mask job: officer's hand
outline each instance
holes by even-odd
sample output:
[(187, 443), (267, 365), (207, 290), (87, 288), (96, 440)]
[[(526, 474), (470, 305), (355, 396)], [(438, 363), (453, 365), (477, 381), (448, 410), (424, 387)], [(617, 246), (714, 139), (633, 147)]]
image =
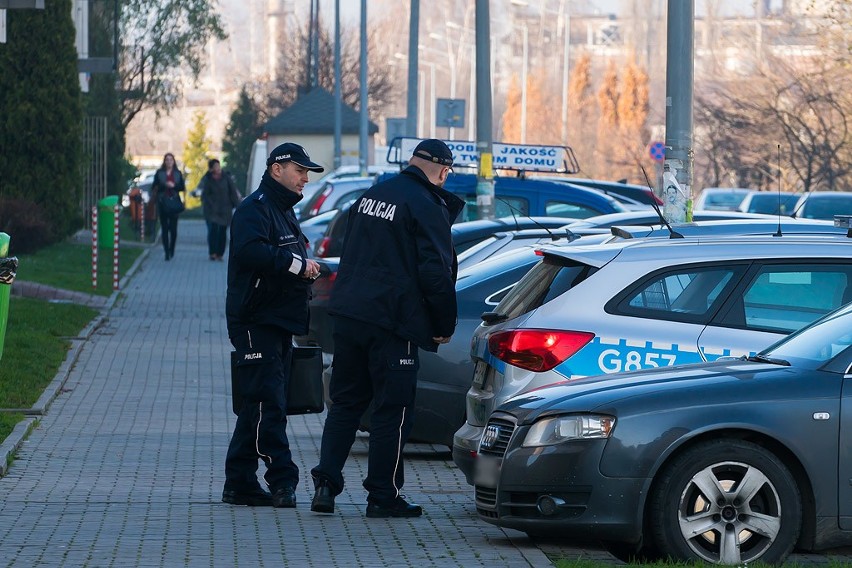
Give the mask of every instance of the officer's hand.
[(307, 263), (304, 275), (305, 278), (312, 279), (316, 279), (319, 275), (320, 269), (319, 264), (315, 261), (307, 258)]
[(433, 341), (439, 344), (445, 344), (449, 342), (451, 338), (452, 337), (432, 337)]

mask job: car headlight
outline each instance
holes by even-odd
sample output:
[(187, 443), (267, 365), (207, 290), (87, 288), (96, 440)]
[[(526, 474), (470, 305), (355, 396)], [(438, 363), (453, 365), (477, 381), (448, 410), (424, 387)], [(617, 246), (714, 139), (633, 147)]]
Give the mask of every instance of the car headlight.
[(616, 420), (613, 416), (599, 415), (566, 415), (545, 418), (534, 423), (528, 432), (522, 445), (526, 447), (534, 447), (552, 445), (574, 440), (609, 438), (615, 425)]

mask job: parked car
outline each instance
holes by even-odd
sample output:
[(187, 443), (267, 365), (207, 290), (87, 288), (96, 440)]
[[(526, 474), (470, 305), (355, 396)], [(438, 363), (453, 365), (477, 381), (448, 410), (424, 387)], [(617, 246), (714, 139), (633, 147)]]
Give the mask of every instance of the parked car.
[(474, 331), (470, 355), (475, 365), (466, 403), (466, 423), (454, 434), (453, 459), (472, 483), (473, 463), (490, 412), (510, 397), (555, 382), (585, 376), (714, 360), (722, 356), (751, 354), (852, 299), (852, 240), (844, 234), (798, 235), (784, 231), (781, 235), (700, 236), (671, 239), (625, 239), (594, 247), (583, 247), (581, 238), (575, 246), (543, 248), (543, 258), (514, 286), (491, 312), (482, 315), (483, 323)]
[(792, 214), (799, 198), (799, 194), (791, 193), (764, 191), (753, 191), (748, 193), (740, 204), (738, 210), (745, 212), (788, 216)]
[(650, 206), (654, 204), (662, 206), (663, 202), (649, 187), (635, 184), (630, 184), (625, 181), (610, 181), (570, 177), (552, 176), (536, 176), (541, 178), (593, 189), (611, 196), (625, 203), (644, 205)]
[[(303, 191), (304, 200), (307, 201), (329, 181), (337, 181), (359, 177), (362, 177), (360, 167), (356, 165), (343, 165), (327, 173), (315, 181), (311, 181), (304, 186)], [(399, 172), (399, 165), (371, 165), (367, 167), (367, 177), (374, 177), (379, 174)]]
[(374, 183), (375, 177), (357, 177), (325, 182), (320, 190), (311, 197), (300, 202), (298, 214), (300, 222), (333, 209), (339, 209), (345, 203), (349, 203), (355, 200)]
[(721, 210), (736, 211), (744, 199), (752, 190), (745, 188), (726, 188), (710, 187), (702, 190), (693, 204), (694, 210)]
[[(494, 179), (495, 205), (495, 217), (547, 216), (580, 219), (603, 214), (625, 211), (625, 207), (613, 198), (591, 189), (536, 178), (498, 177)], [(463, 198), (467, 203), (457, 222), (476, 220), (477, 216), (476, 195), (477, 175), (454, 173), (449, 176), (444, 188)], [(377, 177), (378, 182), (398, 174), (383, 174)]]
[(568, 380), (509, 399), (490, 416), (478, 449), (475, 496), (478, 515), (485, 522), (534, 534), (557, 534), (602, 541), (619, 559), (638, 558), (744, 566), (754, 563), (781, 564), (794, 548), (810, 552), (852, 544), (852, 460), (848, 451), (852, 429), (849, 391), (852, 374), (852, 303), (751, 356), (700, 364)]
[(831, 220), (837, 215), (852, 215), (852, 192), (814, 191), (802, 195), (794, 208), (794, 216), (807, 219), (820, 219)]
[(308, 252), (315, 254), (316, 248), (322, 240), (329, 223), (334, 217), (339, 210), (333, 209), (300, 222), (300, 228), (303, 234), (308, 241)]
[[(657, 226), (661, 224), (660, 216), (654, 211), (646, 210), (642, 211), (632, 211), (598, 216), (572, 222), (566, 227), (576, 234), (609, 233), (611, 227), (620, 225), (641, 226)], [(693, 222), (697, 222), (721, 220), (757, 220), (766, 219), (765, 215), (732, 211), (714, 211), (698, 210), (693, 212)]]

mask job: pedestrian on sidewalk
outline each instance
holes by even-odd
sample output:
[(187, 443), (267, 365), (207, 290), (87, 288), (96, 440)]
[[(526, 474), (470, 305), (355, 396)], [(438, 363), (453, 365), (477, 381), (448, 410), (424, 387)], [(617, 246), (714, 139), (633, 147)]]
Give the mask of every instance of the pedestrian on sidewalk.
[(420, 348), (434, 352), (453, 335), (457, 317), (455, 286), (457, 263), (451, 236), (451, 225), (464, 206), (464, 201), (443, 188), (453, 163), (453, 154), (444, 142), (432, 138), (418, 143), (407, 167), (401, 174), (370, 188), (349, 210), (349, 220), (342, 256), (329, 310), (334, 318), (334, 358), (330, 389), (331, 406), (324, 425), (319, 465), (312, 469), (315, 491), (311, 507), (313, 512), (334, 513), (334, 499), (344, 488), (343, 468), (351, 449), (362, 414), (373, 402), (369, 440), (368, 474), (362, 484), (368, 492), (366, 517), (419, 517), (423, 508), (407, 502), (400, 493), (404, 482), (402, 451), (411, 430)]
[(208, 171), (201, 179), (196, 189), (192, 192), (193, 196), (201, 198), (204, 215), (208, 231), (207, 237), (209, 257), (211, 261), (215, 260), (222, 261), (227, 243), (227, 229), (230, 224), (234, 208), (238, 206), (242, 198), (231, 175), (222, 171), (220, 160), (213, 158), (208, 161)]
[[(319, 275), (319, 264), (307, 258), (306, 241), (293, 211), (294, 205), (299, 202), (310, 171), (322, 172), (323, 168), (311, 160), (301, 145), (286, 143), (274, 148), (267, 160), (267, 168), (257, 189), (238, 206), (232, 218), (227, 283), (226, 314), (229, 338), (235, 350), (234, 384), (243, 399), (226, 457), (223, 502), (238, 505), (286, 507), (296, 507), (295, 489), (299, 478), (298, 467), (293, 462), (286, 431), (286, 395), (290, 374), (293, 335), (305, 335), (308, 330), (308, 303), (311, 282)], [(258, 458), (266, 464), (264, 479), (270, 491), (262, 489), (257, 478)]]
[(178, 217), (183, 208), (177, 209), (171, 204), (183, 202), (181, 193), (186, 191), (184, 177), (177, 165), (174, 155), (169, 152), (164, 155), (162, 165), (155, 173), (151, 188), (152, 196), (158, 205), (158, 215), (161, 223), (162, 241), (165, 254), (165, 260), (169, 261), (174, 255), (175, 244), (177, 232)]

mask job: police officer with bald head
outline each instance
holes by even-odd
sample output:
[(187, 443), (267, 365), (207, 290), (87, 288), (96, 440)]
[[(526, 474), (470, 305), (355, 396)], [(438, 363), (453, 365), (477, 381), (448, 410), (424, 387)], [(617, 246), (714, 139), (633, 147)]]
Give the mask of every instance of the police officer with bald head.
[(325, 422), (319, 465), (312, 470), (315, 488), (311, 511), (333, 513), (335, 496), (344, 490), (343, 467), (353, 444), (362, 414), (373, 403), (370, 430), (368, 473), (363, 483), (368, 492), (366, 516), (379, 518), (420, 517), (422, 508), (405, 500), (400, 492), (404, 482), (402, 451), (411, 430), (420, 350), (436, 351), (440, 344), (448, 342), (455, 329), (457, 316), (455, 286), (457, 266), (450, 227), (464, 206), (463, 200), (443, 188), (453, 164), (453, 154), (444, 142), (431, 138), (418, 143), (406, 169), (397, 176), (371, 187), (350, 209), (344, 247), (329, 308), (334, 320), (335, 353), (330, 388), (331, 406)]

